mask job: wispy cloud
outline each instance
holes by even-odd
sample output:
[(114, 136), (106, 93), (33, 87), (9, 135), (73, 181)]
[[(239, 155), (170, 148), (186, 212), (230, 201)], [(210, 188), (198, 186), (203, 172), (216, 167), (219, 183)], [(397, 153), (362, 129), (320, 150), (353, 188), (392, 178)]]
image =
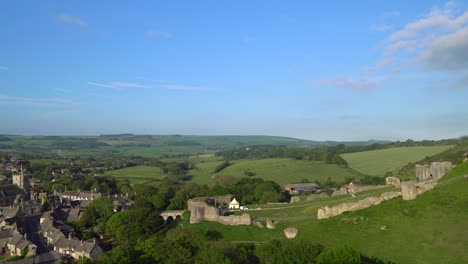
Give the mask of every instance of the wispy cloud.
[(249, 36), (245, 36), (242, 40), (243, 43), (247, 44), (251, 43), (256, 42), (257, 38), (255, 37)]
[(448, 3), (444, 8), (435, 7), (428, 13), (421, 18), (415, 20), (408, 23), (402, 28), (396, 31), (389, 36), (386, 42), (386, 48), (388, 52), (393, 53), (410, 49), (412, 51), (416, 51), (415, 48), (425, 49), (433, 43), (433, 42), (447, 34), (455, 32), (468, 26), (468, 9), (458, 16), (456, 16), (452, 4)]
[[(453, 33), (442, 36), (434, 40), (423, 54), (422, 59), (430, 69), (453, 70), (463, 70), (468, 69), (468, 26), (467, 26)], [(467, 19), (468, 17), (468, 10), (467, 12)]]
[(463, 77), (453, 80), (451, 80), (443, 79), (436, 82), (430, 87), (428, 89), (432, 91), (451, 91), (464, 90), (468, 89), (468, 72), (466, 72)]
[(84, 20), (78, 17), (71, 15), (67, 13), (59, 13), (56, 17), (58, 21), (62, 22), (63, 23), (69, 24), (81, 27), (85, 27), (88, 26), (88, 23)]
[(152, 88), (152, 87), (147, 85), (135, 82), (124, 82), (117, 81), (113, 82), (104, 83), (92, 82), (88, 82), (88, 84), (93, 86), (107, 88), (118, 89), (137, 88)]
[(145, 32), (145, 35), (149, 38), (157, 38), (168, 39), (173, 38), (174, 34), (170, 32), (161, 31), (155, 30), (150, 29)]
[(386, 24), (375, 24), (371, 25), (370, 29), (373, 31), (382, 32), (386, 32), (392, 30), (394, 27), (394, 25)]
[(393, 65), (394, 65), (394, 59), (390, 58), (385, 58), (380, 61), (376, 63), (376, 64), (365, 69), (365, 71), (369, 73), (372, 72), (378, 71), (384, 69), (385, 69)]
[(362, 78), (354, 80), (344, 77), (334, 77), (336, 78), (320, 80), (319, 79), (318, 83), (324, 85), (329, 85), (333, 86), (337, 88), (345, 89), (353, 91), (362, 92), (369, 92), (373, 91), (377, 89), (377, 84), (374, 82), (366, 78)]
[(214, 89), (205, 87), (193, 86), (179, 85), (169, 84), (166, 84), (158, 86), (165, 89), (173, 90), (186, 91), (212, 91), (216, 89)]
[(53, 90), (60, 92), (64, 92), (65, 93), (70, 92), (70, 90), (61, 88), (56, 88)]
[(391, 17), (395, 17), (400, 16), (400, 11), (396, 10), (392, 10), (394, 11), (389, 11), (382, 14), (382, 17), (386, 18)]
[(8, 70), (9, 68), (4, 66), (0, 66), (0, 70)]
[[(385, 38), (381, 45), (382, 57), (375, 65), (365, 68), (364, 72), (368, 74), (378, 71), (385, 71), (390, 75), (400, 74), (401, 71), (414, 70), (427, 74), (427, 70), (438, 71), (442, 74), (450, 73), (452, 78), (449, 82), (458, 79), (463, 79), (463, 71), (468, 69), (468, 9), (463, 9), (459, 8), (451, 2), (449, 2), (441, 7), (434, 7), (421, 16), (408, 22), (399, 28), (392, 28), (392, 32)], [(446, 84), (442, 85), (435, 84), (430, 90), (455, 90), (463, 88), (466, 82), (457, 82), (451, 85)], [(386, 27), (382, 27), (381, 30), (386, 30)], [(378, 30), (380, 28), (376, 27), (374, 29)]]
[(25, 97), (21, 97), (5, 95), (0, 95), (0, 104), (4, 105), (8, 104), (13, 105), (24, 105), (40, 107), (61, 107), (69, 105), (75, 105), (80, 103), (76, 99), (64, 98), (39, 98)]

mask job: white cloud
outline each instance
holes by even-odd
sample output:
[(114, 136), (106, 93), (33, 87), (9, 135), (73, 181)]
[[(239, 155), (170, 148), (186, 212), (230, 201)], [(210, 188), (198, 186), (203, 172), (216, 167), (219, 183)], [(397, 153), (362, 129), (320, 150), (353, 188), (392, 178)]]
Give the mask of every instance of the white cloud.
[(343, 77), (334, 77), (336, 78), (320, 80), (318, 82), (319, 84), (328, 85), (334, 86), (338, 88), (350, 90), (360, 92), (369, 92), (373, 91), (377, 89), (377, 84), (374, 82), (366, 78), (362, 78), (355, 80)]
[(88, 82), (89, 85), (94, 85), (92, 86), (100, 87), (116, 89), (135, 88), (151, 88), (153, 87), (144, 84), (133, 82), (126, 82), (114, 81), (116, 82), (102, 83), (92, 82)]
[(394, 25), (384, 24), (375, 24), (370, 27), (370, 28), (372, 31), (385, 32), (392, 30), (394, 27)]
[(61, 22), (81, 27), (85, 27), (88, 26), (88, 23), (82, 19), (78, 17), (65, 13), (59, 13), (56, 18)]
[(396, 42), (401, 40), (410, 39), (419, 39), (423, 36), (427, 36), (429, 34), (440, 34), (446, 32), (454, 31), (459, 29), (464, 26), (468, 23), (468, 9), (462, 14), (458, 16), (454, 15), (454, 12), (451, 5), (447, 5), (442, 9), (438, 8), (434, 8), (427, 14), (421, 18), (406, 24), (403, 28), (393, 33), (389, 38), (389, 42)]
[(165, 85), (160, 85), (161, 88), (172, 90), (189, 91), (212, 91), (215, 89), (210, 88), (194, 86), (179, 85), (167, 84), (163, 84)]
[(0, 66), (0, 70), (8, 70), (9, 68), (8, 67)]
[(169, 39), (173, 37), (174, 36), (173, 33), (169, 32), (160, 31), (154, 30), (147, 30), (145, 33), (146, 36), (150, 38), (158, 38)]
[(5, 105), (5, 104), (16, 105), (24, 105), (42, 107), (61, 107), (69, 105), (75, 105), (80, 103), (74, 99), (66, 98), (40, 98), (22, 97), (3, 95), (0, 94), (0, 104)]
[[(367, 72), (383, 69), (388, 69), (394, 74), (399, 72), (403, 69), (408, 69), (412, 68), (422, 70), (426, 69), (448, 71), (460, 71), (468, 68), (468, 9), (457, 9), (453, 2), (449, 2), (442, 7), (435, 7), (422, 16), (407, 23), (400, 28), (389, 35), (383, 43), (383, 55), (381, 61), (375, 65), (367, 68)], [(387, 63), (390, 58), (395, 60), (391, 63)]]
[(459, 30), (454, 33), (442, 36), (434, 40), (423, 54), (422, 59), (431, 69), (454, 70), (459, 70), (468, 69), (468, 26)]

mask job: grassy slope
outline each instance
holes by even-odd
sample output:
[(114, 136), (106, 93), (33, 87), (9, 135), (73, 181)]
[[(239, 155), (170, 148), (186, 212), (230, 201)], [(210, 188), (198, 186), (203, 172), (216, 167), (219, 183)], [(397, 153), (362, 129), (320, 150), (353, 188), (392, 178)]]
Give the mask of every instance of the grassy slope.
[[(236, 241), (264, 241), (274, 238), (285, 239), (281, 231), (286, 227), (290, 226), (297, 227), (299, 231), (298, 239), (304, 239), (324, 244), (325, 246), (332, 247), (347, 244), (368, 255), (400, 263), (468, 263), (468, 229), (465, 225), (468, 221), (468, 197), (466, 193), (468, 189), (468, 181), (463, 179), (463, 175), (468, 174), (468, 161), (453, 170), (442, 179), (442, 183), (434, 189), (419, 196), (414, 201), (403, 201), (400, 197), (360, 211), (347, 213), (340, 216), (324, 220), (313, 220), (318, 205), (314, 203), (309, 207), (299, 207), (295, 209), (264, 211), (250, 212), (263, 217), (278, 214), (277, 218), (281, 219), (282, 213), (288, 214), (290, 221), (284, 218), (276, 230), (259, 229), (254, 227), (232, 226), (224, 226), (220, 224), (204, 222), (199, 224), (193, 225), (184, 224), (184, 227), (205, 230), (216, 230), (222, 233), (225, 240)], [(347, 219), (356, 219), (356, 221), (347, 221)], [(381, 230), (382, 226), (386, 226), (386, 230)], [(300, 215), (306, 218), (301, 220)]]
[(131, 183), (136, 184), (144, 183), (162, 179), (162, 178), (167, 177), (161, 171), (159, 167), (141, 166), (137, 166), (133, 167), (115, 170), (107, 171), (104, 174), (112, 176), (119, 180), (128, 179)]
[(332, 180), (339, 181), (343, 181), (346, 176), (354, 176), (359, 179), (360, 174), (350, 169), (345, 169), (333, 164), (326, 164), (322, 162), (314, 161), (305, 161), (290, 159), (285, 159), (274, 158), (270, 159), (250, 160), (244, 160), (234, 161), (232, 165), (213, 176), (213, 171), (221, 162), (209, 162), (197, 164), (198, 169), (191, 171), (194, 176), (193, 180), (198, 183), (213, 183), (215, 177), (230, 176), (239, 177), (245, 177), (244, 173), (247, 168), (256, 173), (256, 177), (260, 177), (266, 180), (273, 180), (282, 186), (288, 183), (299, 182), (303, 179), (324, 181), (330, 176)]
[(396, 172), (396, 176), (400, 177), (402, 179), (413, 179), (415, 174), (415, 164), (429, 164), (435, 161), (450, 161), (456, 165), (457, 162), (464, 153), (468, 152), (468, 139), (463, 139), (465, 140), (461, 140), (453, 147), (430, 157), (422, 159), (414, 163), (408, 164), (404, 166)]
[(382, 176), (387, 172), (392, 171), (392, 172), (410, 162), (414, 162), (424, 158), (427, 156), (432, 156), (450, 148), (452, 146), (421, 146), (419, 147), (402, 147), (378, 150), (353, 153), (345, 154), (341, 155), (349, 164), (351, 168), (363, 173), (371, 175)]

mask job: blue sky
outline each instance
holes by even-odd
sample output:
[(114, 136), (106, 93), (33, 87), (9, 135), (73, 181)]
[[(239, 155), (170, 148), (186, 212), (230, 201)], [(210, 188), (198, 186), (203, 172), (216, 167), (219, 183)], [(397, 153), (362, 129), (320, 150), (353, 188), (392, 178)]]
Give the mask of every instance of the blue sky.
[(468, 5), (462, 1), (323, 1), (162, 1), (0, 1), (0, 133), (10, 134), (77, 135), (96, 135), (104, 133), (232, 135), (277, 135), (319, 140), (411, 139), (433, 139), (457, 137), (468, 134)]

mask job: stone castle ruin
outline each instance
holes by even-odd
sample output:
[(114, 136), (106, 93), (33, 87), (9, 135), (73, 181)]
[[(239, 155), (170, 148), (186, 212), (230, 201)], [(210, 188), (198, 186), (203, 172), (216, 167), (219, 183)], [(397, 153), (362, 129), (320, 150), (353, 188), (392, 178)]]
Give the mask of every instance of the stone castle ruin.
[(345, 203), (330, 207), (328, 206), (324, 206), (318, 209), (317, 216), (318, 219), (325, 219), (331, 217), (336, 216), (348, 211), (354, 211), (364, 209), (369, 207), (373, 205), (377, 205), (384, 201), (392, 199), (396, 197), (401, 196), (401, 192), (387, 192), (377, 197), (368, 197), (363, 199), (356, 202)]
[(437, 180), (444, 176), (445, 174), (453, 168), (453, 166), (452, 162), (448, 161), (444, 161), (442, 162), (432, 162), (429, 167), (429, 165), (416, 165), (416, 179), (420, 182), (428, 180)]
[(221, 208), (227, 205), (231, 202), (232, 195), (224, 195), (226, 196), (206, 197), (199, 197), (188, 200), (188, 208), (191, 212), (190, 219), (191, 224), (200, 222), (205, 221), (211, 221), (218, 222), (225, 225), (250, 225), (252, 222), (250, 215), (245, 213), (240, 216), (230, 215), (226, 215), (226, 211)]
[(359, 185), (352, 182), (348, 184), (343, 186), (336, 190), (332, 193), (332, 197), (340, 196), (345, 195), (350, 195), (354, 197), (355, 194), (361, 192), (371, 190), (379, 189), (383, 188), (387, 188), (389, 186), (383, 185)]
[[(441, 178), (454, 167), (452, 163), (448, 161), (442, 162), (432, 162), (430, 166), (426, 165), (416, 165), (416, 181), (400, 182), (400, 179), (395, 177), (386, 177), (386, 185), (393, 185), (396, 187), (401, 187), (401, 192), (386, 192), (378, 197), (368, 197), (356, 202), (345, 203), (330, 207), (328, 206), (324, 206), (318, 209), (317, 214), (317, 219), (325, 219), (331, 217), (336, 216), (348, 211), (354, 211), (364, 209), (374, 205), (378, 205), (383, 201), (392, 199), (401, 196), (403, 200), (414, 200), (419, 195), (434, 188), (437, 184), (437, 180)], [(352, 189), (351, 191), (348, 185), (335, 192), (342, 194), (353, 194)]]

